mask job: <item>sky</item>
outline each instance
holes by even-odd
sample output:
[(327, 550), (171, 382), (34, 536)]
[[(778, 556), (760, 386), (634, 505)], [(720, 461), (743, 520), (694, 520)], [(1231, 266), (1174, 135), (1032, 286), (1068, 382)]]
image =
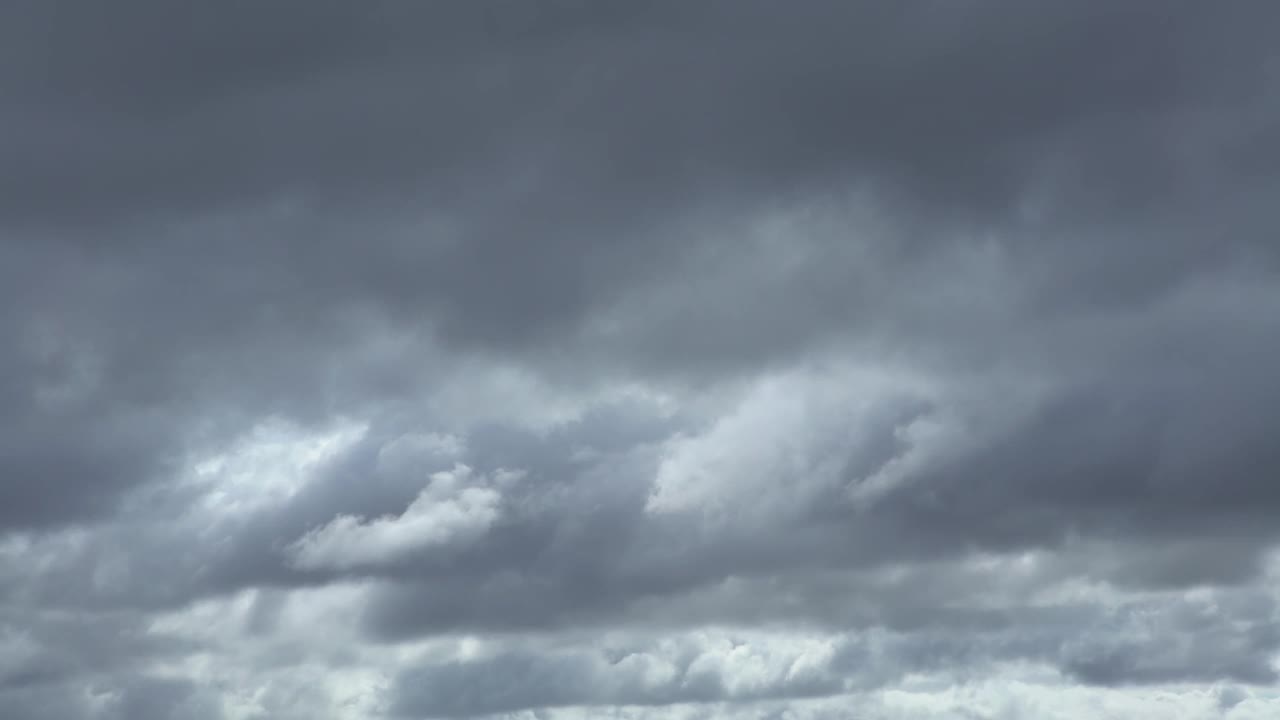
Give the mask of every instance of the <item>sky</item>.
[(801, 0), (63, 1), (14, 0), (0, 7), (0, 706), (5, 720), (721, 720), (1027, 720), (1140, 718), (1258, 720), (1280, 716), (1280, 119), (1280, 6), (1269, 0)]

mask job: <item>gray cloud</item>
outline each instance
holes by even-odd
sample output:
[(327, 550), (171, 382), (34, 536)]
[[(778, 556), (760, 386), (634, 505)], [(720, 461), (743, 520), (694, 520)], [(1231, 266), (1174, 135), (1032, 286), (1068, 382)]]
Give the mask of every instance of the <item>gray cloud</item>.
[[(463, 717), (497, 714), (541, 707), (622, 705), (663, 707), (687, 703), (737, 703), (839, 696), (875, 688), (893, 687), (910, 674), (942, 673), (953, 683), (969, 682), (1005, 662), (1047, 662), (1068, 676), (1089, 683), (1203, 682), (1226, 679), (1266, 685), (1275, 679), (1267, 657), (1277, 649), (1275, 604), (1254, 595), (1222, 594), (1208, 601), (1134, 602), (1108, 612), (1086, 605), (1054, 610), (1020, 608), (997, 614), (1003, 616), (967, 626), (953, 617), (936, 624), (931, 632), (889, 630), (883, 627), (823, 635), (822, 642), (807, 633), (738, 636), (703, 631), (681, 642), (661, 637), (644, 641), (592, 636), (588, 646), (541, 643), (538, 652), (512, 648), (478, 658), (424, 662), (397, 675), (391, 714), (407, 717)], [(1219, 602), (1232, 606), (1234, 620), (1244, 626), (1227, 627), (1212, 605)], [(941, 619), (946, 611), (935, 606), (931, 616)]]
[[(1276, 614), (1280, 320), (1276, 227), (1277, 12), (1271, 3), (1101, 2), (655, 2), (226, 3), (195, 9), (142, 0), (104, 7), (17, 3), (0, 10), (0, 553), (0, 704), (18, 719), (462, 717), (527, 711), (558, 718), (608, 709), (636, 717), (839, 717), (837, 702), (856, 703), (871, 717), (1024, 717), (1090, 693), (1132, 713), (1275, 714)], [(959, 709), (942, 695), (961, 684), (996, 693), (989, 704)], [(1146, 686), (1183, 699), (1171, 711)]]

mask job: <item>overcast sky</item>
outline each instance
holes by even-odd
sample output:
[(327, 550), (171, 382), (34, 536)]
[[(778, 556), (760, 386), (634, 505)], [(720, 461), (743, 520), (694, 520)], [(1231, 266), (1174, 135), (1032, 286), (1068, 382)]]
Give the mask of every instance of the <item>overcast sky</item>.
[(1270, 0), (430, 0), (13, 1), (0, 6), (0, 712), (5, 720), (423, 720), (430, 718), (693, 720), (1264, 720), (1280, 714), (1280, 5)]

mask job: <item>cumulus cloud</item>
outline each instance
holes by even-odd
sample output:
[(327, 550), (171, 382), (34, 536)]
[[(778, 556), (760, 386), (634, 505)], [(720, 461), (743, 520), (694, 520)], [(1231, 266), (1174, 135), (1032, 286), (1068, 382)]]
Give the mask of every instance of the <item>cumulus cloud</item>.
[(0, 563), (0, 705), (7, 719), (353, 720), (373, 717), (658, 718), (988, 718), (1275, 717), (1279, 643), (1280, 289), (1277, 5), (1266, 0), (1031, 3), (1003, 0), (953, 2), (462, 0), (416, 3), (221, 2), (197, 9), (133, 0), (89, 7), (17, 2), (0, 7)]
[(304, 569), (332, 568), (340, 570), (391, 562), (416, 552), (449, 545), (473, 542), (493, 524), (500, 511), (501, 492), (491, 487), (470, 484), (474, 472), (466, 465), (458, 465), (453, 470), (432, 474), (428, 485), (400, 515), (367, 520), (349, 515), (340, 515), (322, 527), (312, 530), (288, 547), (294, 563)]
[(511, 651), (460, 660), (423, 664), (401, 673), (397, 680), (399, 692), (391, 713), (405, 717), (465, 716), (517, 711), (529, 708), (592, 705), (662, 705), (723, 700), (753, 701), (781, 697), (801, 697), (837, 693), (842, 683), (827, 669), (836, 648), (824, 639), (756, 636), (749, 639), (714, 634), (631, 645), (624, 643), (615, 646), (545, 654)]

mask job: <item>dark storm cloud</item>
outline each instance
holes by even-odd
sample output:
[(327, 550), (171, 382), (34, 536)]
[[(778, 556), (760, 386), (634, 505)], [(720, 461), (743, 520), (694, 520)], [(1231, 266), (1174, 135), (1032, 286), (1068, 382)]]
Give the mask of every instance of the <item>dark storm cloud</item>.
[[(0, 626), (16, 651), (0, 651), (0, 703), (19, 718), (348, 717), (379, 674), (398, 714), (459, 716), (550, 706), (781, 701), (892, 686), (911, 672), (981, 675), (1006, 662), (1043, 663), (1082, 685), (1273, 683), (1278, 642), (1271, 556), (1277, 540), (1280, 329), (1276, 227), (1277, 9), (1269, 2), (719, 2), (235, 2), (214, 5), (13, 3), (0, 12)], [(841, 638), (816, 675), (788, 676), (778, 649), (756, 686), (731, 662), (696, 677), (654, 645), (635, 652), (675, 674), (646, 675), (582, 634), (668, 632), (693, 656), (722, 657), (689, 637), (735, 625)], [(432, 654), (404, 670), (394, 647), (470, 635), (514, 643), (476, 660)], [(329, 602), (344, 604), (333, 638), (297, 626)], [(203, 603), (224, 608), (235, 642), (200, 634)], [(164, 674), (197, 649), (207, 652), (191, 676)]]
[[(552, 2), (532, 8), (513, 3), (374, 4), (237, 2), (211, 10), (187, 10), (153, 2), (75, 12), (22, 3), (7, 10), (8, 96), (23, 102), (11, 148), (60, 149), (67, 164), (35, 160), (55, 176), (32, 173), (29, 164), (10, 168), (11, 208), (65, 222), (69, 211), (162, 211), (154, 203), (187, 203), (338, 186), (349, 192), (415, 178), (443, 180), (478, 172), (486, 182), (533, 159), (537, 175), (634, 206), (688, 185), (762, 183), (771, 191), (824, 174), (890, 175), (966, 205), (978, 197), (1013, 199), (1037, 161), (1020, 146), (1109, 117), (1176, 110), (1191, 103), (1238, 100), (1264, 80), (1267, 3), (1247, 2), (1212, 9), (1193, 2), (1136, 2), (1117, 7), (1055, 3), (1031, 6), (1011, 2), (860, 7), (813, 1), (781, 14), (768, 3), (647, 4)], [(1083, 161), (1104, 161), (1109, 138), (1104, 131)], [(1139, 175), (1116, 178), (1118, 187), (1144, 185)], [(556, 190), (538, 199), (568, 201)], [(548, 146), (530, 158), (535, 140)]]
[[(329, 300), (370, 296), (397, 314), (424, 308), (456, 340), (510, 346), (564, 333), (626, 286), (661, 273), (674, 247), (711, 233), (681, 228), (681, 217), (717, 219), (716, 210), (829, 191), (838, 182), (862, 183), (905, 202), (908, 213), (925, 217), (974, 217), (981, 226), (1003, 219), (1043, 186), (1054, 217), (1134, 212), (1158, 198), (1194, 201), (1211, 177), (1219, 188), (1233, 183), (1222, 157), (1184, 150), (1185, 135), (1210, 152), (1226, 141), (1245, 143), (1260, 129), (1216, 109), (1250, 107), (1265, 86), (1270, 44), (1257, 17), (1271, 6), (1140, 2), (1113, 9), (1094, 5), (992, 3), (961, 7), (922, 3), (889, 8), (814, 2), (782, 14), (762, 3), (620, 5), (557, 3), (519, 10), (501, 5), (250, 5), (192, 14), (153, 7), (86, 18), (12, 10), (13, 98), (23, 110), (6, 140), (22, 162), (7, 163), (7, 218), (40, 226), (114, 216), (153, 217), (284, 202), (379, 209), (427, 208), (451, 219), (453, 241), (437, 252), (408, 251), (382, 227), (275, 232), (221, 261), (255, 265), (289, 257), (279, 280), (323, 288)], [(369, 253), (352, 253), (347, 231), (372, 241)], [(177, 243), (158, 232), (143, 247)], [(832, 278), (837, 287), (859, 280), (844, 273)], [(1135, 282), (1136, 266), (1115, 284)]]

